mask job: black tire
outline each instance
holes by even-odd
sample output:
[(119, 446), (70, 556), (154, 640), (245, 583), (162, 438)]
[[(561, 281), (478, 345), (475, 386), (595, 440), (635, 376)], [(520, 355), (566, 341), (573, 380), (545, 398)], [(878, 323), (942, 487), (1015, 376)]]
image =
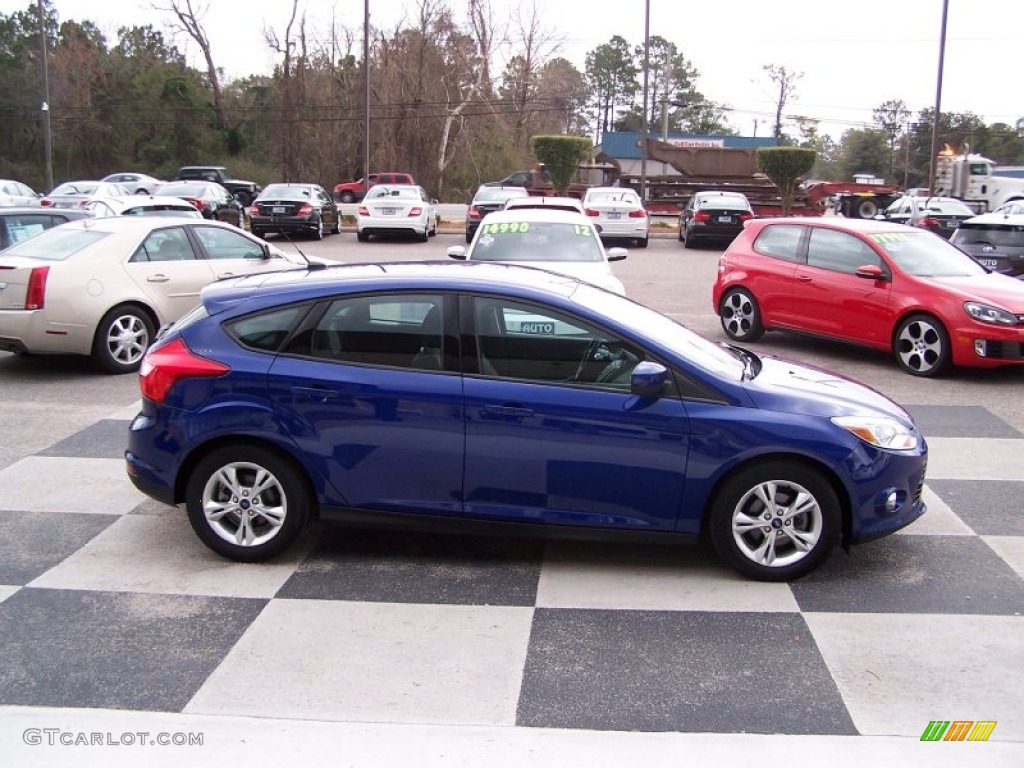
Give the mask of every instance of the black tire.
[(427, 242), (429, 239), (429, 228), (425, 228), (424, 233), (416, 233), (416, 237), (417, 241), (422, 242)]
[(681, 243), (685, 241), (685, 223), (680, 222), (677, 234), (678, 239)]
[(345, 191), (340, 197), (340, 201), (344, 203), (351, 203), (355, 202), (355, 197), (353, 193), (349, 191)]
[(691, 249), (695, 247), (697, 242), (695, 237), (692, 235), (686, 235), (683, 241), (684, 248)]
[(877, 201), (873, 199), (864, 199), (856, 203), (854, 207), (855, 218), (866, 219), (872, 219), (879, 211), (879, 207)]
[(334, 222), (332, 227), (329, 232), (336, 235), (341, 233), (341, 214), (339, 213), (334, 216)]
[(318, 218), (316, 227), (310, 232), (310, 236), (315, 240), (319, 241), (323, 239), (324, 235), (324, 230), (322, 218)]
[(265, 239), (265, 234), (263, 230), (259, 229), (252, 229), (251, 234), (262, 239)]
[(897, 328), (893, 338), (893, 352), (898, 363), (905, 372), (922, 377), (933, 377), (941, 375), (949, 367), (951, 355), (949, 336), (941, 322), (933, 316), (924, 314), (915, 314), (904, 319)]
[(753, 342), (762, 337), (765, 331), (756, 299), (746, 289), (736, 288), (728, 291), (722, 298), (719, 308), (719, 316), (723, 330), (730, 339), (740, 342)]
[(147, 312), (138, 307), (127, 305), (122, 305), (112, 309), (104, 315), (97, 327), (92, 345), (92, 359), (99, 368), (109, 373), (118, 374), (130, 373), (137, 370), (146, 351), (152, 342), (155, 334), (154, 324)]
[(649, 237), (644, 237), (644, 238), (636, 240), (637, 247), (642, 248), (648, 248)]
[[(841, 504), (835, 490), (822, 474), (810, 467), (790, 460), (765, 462), (739, 471), (725, 481), (713, 499), (708, 526), (713, 545), (721, 558), (744, 576), (761, 581), (790, 581), (809, 574), (826, 559), (839, 541), (842, 522)], [(764, 499), (771, 499), (770, 506), (766, 506)]]
[[(242, 445), (230, 445), (214, 450), (198, 462), (187, 479), (186, 506), (190, 524), (201, 541), (214, 552), (235, 561), (256, 562), (272, 558), (292, 545), (300, 534), (310, 513), (312, 498), (305, 480), (288, 460), (265, 448)], [(237, 540), (248, 536), (252, 539), (247, 543)]]
[(369, 234), (362, 232), (357, 232), (357, 240), (360, 242), (367, 242), (369, 239)]
[(473, 238), (473, 234), (467, 231), (465, 234), (465, 241), (467, 244), (472, 242)]
[(238, 212), (238, 216), (235, 225), (240, 229), (244, 231), (246, 228), (246, 223), (245, 210), (241, 208)]

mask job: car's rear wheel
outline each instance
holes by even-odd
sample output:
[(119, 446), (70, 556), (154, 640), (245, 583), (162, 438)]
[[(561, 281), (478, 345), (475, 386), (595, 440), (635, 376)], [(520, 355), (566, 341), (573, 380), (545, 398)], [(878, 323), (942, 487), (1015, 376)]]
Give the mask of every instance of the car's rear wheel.
[(749, 292), (744, 289), (737, 288), (727, 292), (720, 302), (719, 314), (722, 327), (727, 336), (735, 341), (744, 342), (757, 341), (764, 333), (764, 328), (761, 320), (759, 308), (755, 299)]
[(645, 237), (636, 240), (636, 243), (639, 248), (645, 248), (648, 246), (649, 238)]
[(341, 230), (341, 219), (340, 212), (334, 216), (333, 224), (331, 230), (330, 229), (331, 234), (340, 234)]
[(252, 229), (251, 234), (257, 237), (265, 239), (265, 232), (260, 229)]
[(357, 232), (357, 240), (360, 242), (367, 242), (369, 239), (369, 234), (362, 232)]
[(227, 558), (249, 562), (265, 560), (282, 552), (295, 542), (309, 515), (312, 499), (304, 479), (286, 459), (264, 448), (240, 445), (231, 445), (216, 449), (199, 461), (187, 479), (186, 504), (189, 521), (200, 540), (210, 549)]
[(324, 235), (324, 230), (322, 218), (318, 217), (315, 228), (312, 230), (311, 235), (314, 240), (322, 240)]
[(939, 375), (948, 367), (950, 360), (950, 343), (948, 335), (941, 322), (930, 315), (918, 314), (906, 318), (898, 325), (893, 344), (893, 351), (900, 366), (910, 374), (923, 377), (931, 377)]
[(236, 226), (240, 229), (245, 230), (245, 224), (246, 222), (244, 209), (239, 209), (237, 213)]
[(842, 516), (838, 496), (827, 479), (814, 469), (791, 461), (773, 461), (747, 468), (726, 480), (713, 501), (709, 525), (712, 542), (722, 559), (745, 576), (764, 581), (786, 581), (802, 577), (816, 568), (826, 559), (839, 540)]
[(474, 235), (467, 231), (465, 234), (465, 242), (467, 243), (471, 243)]
[(683, 238), (683, 243), (685, 248), (690, 249), (694, 248), (697, 243), (697, 238), (690, 234), (686, 234)]
[(105, 314), (98, 325), (93, 343), (92, 358), (99, 367), (108, 372), (118, 374), (129, 373), (137, 370), (154, 336), (154, 323), (143, 309), (133, 306), (116, 307)]

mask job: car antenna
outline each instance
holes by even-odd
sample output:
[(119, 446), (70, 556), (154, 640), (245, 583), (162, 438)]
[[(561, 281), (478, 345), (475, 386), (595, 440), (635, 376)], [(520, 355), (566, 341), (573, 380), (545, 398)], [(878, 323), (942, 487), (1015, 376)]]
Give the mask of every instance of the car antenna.
[(292, 246), (305, 261), (309, 270), (317, 270), (324, 269), (327, 265), (320, 263), (312, 262), (298, 246), (288, 235), (286, 231), (282, 230), (280, 232), (282, 235)]

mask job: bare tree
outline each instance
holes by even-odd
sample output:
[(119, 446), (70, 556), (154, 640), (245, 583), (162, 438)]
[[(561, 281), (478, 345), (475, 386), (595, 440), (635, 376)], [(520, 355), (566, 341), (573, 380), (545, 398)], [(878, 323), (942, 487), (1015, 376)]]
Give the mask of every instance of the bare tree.
[[(292, 83), (292, 58), (293, 50), (297, 44), (293, 37), (293, 31), (298, 13), (298, 0), (292, 0), (292, 12), (285, 29), (283, 38), (279, 38), (273, 29), (264, 29), (264, 37), (268, 46), (283, 57), (281, 73), (282, 86), (280, 103), (281, 107), (280, 134), (281, 168), (282, 180), (291, 181), (296, 179), (293, 157), (293, 148), (299, 143), (292, 134), (292, 126), (296, 124), (294, 120), (295, 112), (295, 88)], [(300, 67), (305, 58), (305, 14), (300, 22), (300, 37), (302, 41), (302, 55), (300, 59)]]
[(764, 66), (763, 70), (767, 73), (775, 88), (776, 107), (774, 133), (776, 140), (782, 140), (782, 114), (786, 104), (796, 91), (796, 81), (803, 77), (804, 73), (792, 71), (781, 65), (770, 64)]
[(153, 9), (174, 14), (176, 21), (171, 24), (172, 29), (184, 32), (196, 42), (203, 54), (212, 91), (215, 116), (219, 127), (224, 130), (228, 129), (229, 125), (221, 89), (220, 76), (214, 62), (208, 37), (201, 21), (207, 10), (207, 5), (191, 0), (170, 0), (169, 6), (154, 5)]

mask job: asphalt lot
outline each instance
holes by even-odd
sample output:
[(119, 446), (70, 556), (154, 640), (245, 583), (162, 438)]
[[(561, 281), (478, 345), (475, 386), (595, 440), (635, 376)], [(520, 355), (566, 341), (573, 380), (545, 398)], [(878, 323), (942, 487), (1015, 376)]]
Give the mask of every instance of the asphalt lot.
[[(960, 371), (935, 381), (910, 377), (885, 354), (793, 335), (770, 334), (749, 348), (820, 365), (871, 384), (911, 410), (932, 446), (928, 488), (930, 512), (903, 533), (833, 557), (821, 572), (790, 586), (741, 582), (701, 550), (679, 562), (672, 550), (467, 543), (346, 535), (334, 529), (273, 568), (223, 563), (201, 549), (178, 512), (134, 496), (117, 459), (118, 443), (138, 397), (135, 377), (96, 374), (86, 359), (0, 357), (0, 520), (8, 534), (0, 542), (0, 749), (18, 765), (110, 765), (142, 758), (154, 766), (246, 760), (260, 766), (286, 756), (359, 765), (539, 765), (572, 763), (678, 765), (703, 758), (725, 764), (740, 754), (788, 764), (1024, 765), (1024, 696), (1018, 662), (1024, 651), (1024, 523), (1019, 498), (1024, 486), (1024, 370)], [(614, 267), (630, 295), (713, 339), (725, 340), (709, 300), (719, 250), (685, 250), (675, 238), (661, 237)], [(351, 233), (297, 243), (303, 252), (344, 262), (444, 259), (447, 246), (465, 243), (457, 231), (425, 242), (357, 242)], [(70, 732), (203, 731), (204, 748), (49, 747), (25, 741), (25, 728)], [(987, 744), (921, 744), (920, 733), (932, 719), (998, 722)]]

